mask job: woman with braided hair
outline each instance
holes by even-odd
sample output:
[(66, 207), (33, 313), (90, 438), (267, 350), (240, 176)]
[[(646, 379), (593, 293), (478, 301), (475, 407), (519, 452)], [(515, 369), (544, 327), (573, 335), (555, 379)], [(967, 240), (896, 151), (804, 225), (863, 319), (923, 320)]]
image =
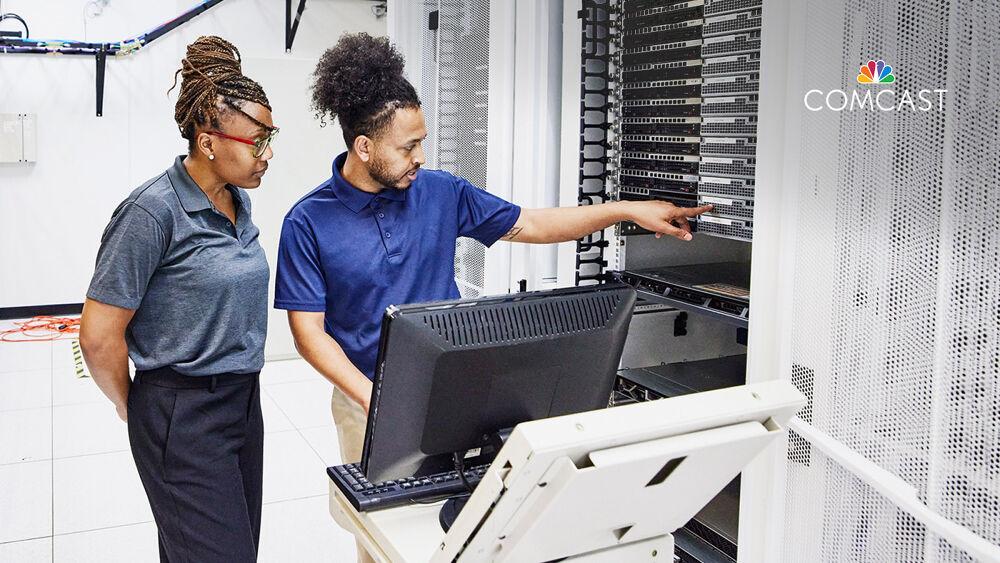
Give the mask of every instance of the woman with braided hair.
[[(255, 561), (260, 531), (263, 433), (258, 376), (263, 364), (269, 270), (250, 212), (250, 201), (245, 190), (258, 187), (272, 155), (270, 145), (278, 129), (273, 126), (269, 101), (260, 85), (242, 74), (239, 50), (220, 37), (202, 37), (189, 45), (177, 73), (182, 78), (174, 116), (182, 137), (188, 141), (188, 153), (177, 157), (170, 168), (133, 191), (115, 210), (103, 235), (81, 322), (80, 344), (91, 375), (127, 424), (131, 449), (157, 525), (161, 561), (234, 562)], [(129, 378), (128, 358), (136, 364), (135, 378)]]

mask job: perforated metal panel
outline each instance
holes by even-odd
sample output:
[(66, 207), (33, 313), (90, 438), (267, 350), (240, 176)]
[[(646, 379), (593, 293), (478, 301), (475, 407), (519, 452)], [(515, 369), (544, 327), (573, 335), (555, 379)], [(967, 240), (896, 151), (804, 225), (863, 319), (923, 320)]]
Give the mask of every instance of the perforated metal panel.
[[(792, 379), (811, 394), (810, 423), (913, 486), (926, 506), (993, 543), (1000, 543), (1000, 249), (1000, 95), (1000, 4), (991, 0), (805, 0), (801, 24), (805, 27), (801, 73), (804, 89), (860, 91), (890, 88), (896, 92), (947, 89), (943, 111), (938, 110), (936, 93), (930, 111), (804, 110), (802, 92), (789, 100), (802, 119), (796, 142), (802, 150), (796, 179), (799, 205), (796, 229)], [(785, 561), (969, 561), (969, 556), (933, 534), (875, 491), (793, 433), (789, 453), (784, 551)], [(895, 83), (864, 85), (855, 82), (859, 67), (871, 58), (892, 65)]]
[[(911, 562), (924, 561), (926, 530), (919, 522), (884, 498), (867, 483), (844, 470), (834, 461), (816, 451), (797, 448), (788, 457), (795, 471), (789, 471), (788, 490), (801, 491), (810, 490), (811, 494), (795, 494), (788, 497), (787, 511), (801, 520), (786, 523), (785, 536), (786, 540), (785, 561), (805, 562)], [(805, 440), (793, 432), (789, 432), (790, 444), (803, 444)]]
[(422, 73), (421, 90), (421, 103), (425, 118), (428, 135), (423, 144), (427, 168), (438, 169), (437, 138), (438, 74), (438, 57), (437, 48), (438, 34), (428, 28), (432, 12), (439, 12), (438, 0), (422, 0), (422, 19), (420, 23), (423, 29), (421, 48)]
[[(424, 0), (425, 14), (438, 11), (438, 30), (426, 32), (424, 44), (423, 102), (429, 132), (427, 145), (428, 166), (447, 171), (467, 179), (484, 190), (487, 185), (487, 157), (489, 66), (489, 0)], [(474, 239), (462, 238), (457, 241), (455, 262), (456, 280), (463, 297), (474, 297), (482, 294), (485, 282), (485, 247)]]

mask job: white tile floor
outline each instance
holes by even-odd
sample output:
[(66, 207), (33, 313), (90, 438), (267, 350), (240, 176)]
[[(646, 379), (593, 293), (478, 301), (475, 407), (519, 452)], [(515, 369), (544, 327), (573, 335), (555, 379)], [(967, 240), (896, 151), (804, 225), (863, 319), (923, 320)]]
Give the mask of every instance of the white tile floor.
[[(113, 409), (90, 378), (77, 379), (69, 340), (49, 343), (0, 344), (0, 562), (158, 562), (156, 529), (130, 453), (125, 425), (119, 421)], [(264, 500), (259, 560), (263, 562), (353, 561), (355, 557), (354, 538), (336, 526), (328, 514), (326, 466), (341, 463), (329, 406), (330, 386), (302, 360), (268, 362), (262, 374), (262, 406), (265, 423), (265, 453)], [(8, 328), (11, 323), (0, 321), (0, 328)]]

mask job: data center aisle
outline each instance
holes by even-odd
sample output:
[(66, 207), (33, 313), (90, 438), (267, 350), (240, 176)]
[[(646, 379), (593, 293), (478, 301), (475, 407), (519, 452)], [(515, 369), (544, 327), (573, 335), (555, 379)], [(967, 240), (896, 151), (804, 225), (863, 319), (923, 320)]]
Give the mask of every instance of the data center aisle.
[[(129, 450), (126, 427), (90, 378), (78, 378), (71, 340), (52, 342), (0, 343), (0, 562), (158, 562), (156, 529)], [(264, 499), (260, 561), (347, 561), (355, 559), (354, 538), (336, 526), (328, 514), (326, 466), (341, 463), (329, 405), (330, 385), (302, 360), (268, 362), (262, 373), (262, 405), (265, 423)], [(11, 327), (11, 321), (0, 321), (0, 330)]]

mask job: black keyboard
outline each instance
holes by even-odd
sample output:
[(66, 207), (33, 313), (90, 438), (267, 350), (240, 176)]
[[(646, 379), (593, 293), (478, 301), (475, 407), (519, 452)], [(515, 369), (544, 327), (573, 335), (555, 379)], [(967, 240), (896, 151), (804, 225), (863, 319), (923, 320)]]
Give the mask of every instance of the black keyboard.
[[(466, 492), (467, 488), (456, 471), (447, 472), (419, 477), (409, 477), (377, 483), (370, 483), (357, 464), (347, 464), (327, 468), (327, 473), (357, 511), (361, 512), (409, 504), (413, 501), (426, 501), (437, 498), (444, 498)], [(469, 467), (465, 471), (466, 479), (474, 488), (488, 468), (489, 464)]]

